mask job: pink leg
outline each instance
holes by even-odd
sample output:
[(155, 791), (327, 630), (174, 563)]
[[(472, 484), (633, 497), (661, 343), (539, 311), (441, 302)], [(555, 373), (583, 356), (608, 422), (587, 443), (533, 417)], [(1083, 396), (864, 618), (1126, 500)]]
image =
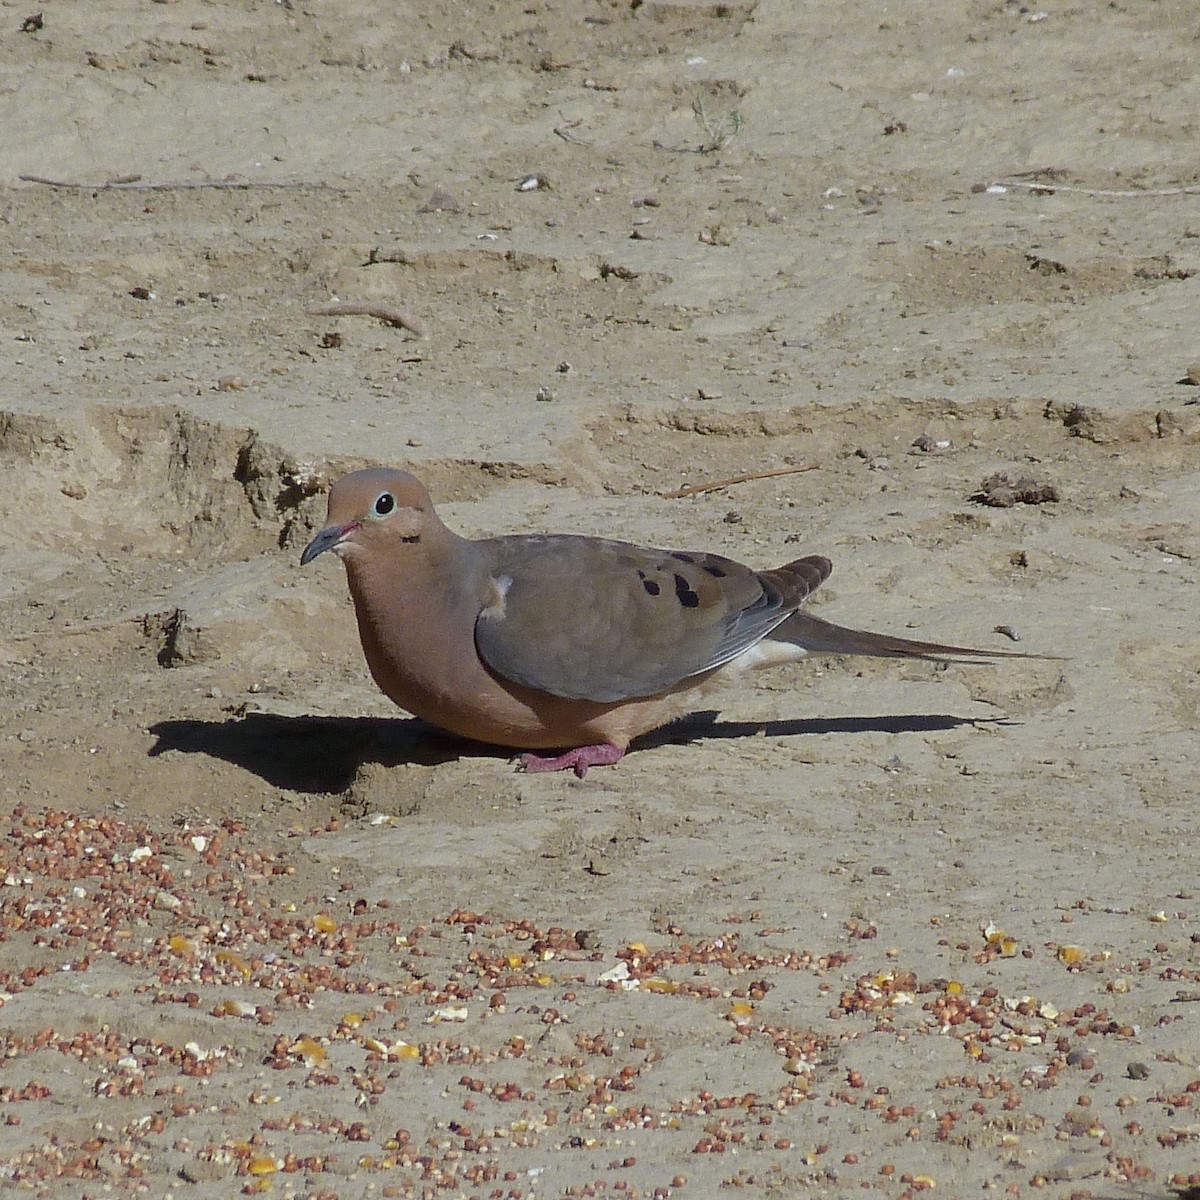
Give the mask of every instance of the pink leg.
[(531, 753), (522, 754), (520, 762), (525, 770), (532, 773), (549, 772), (571, 769), (581, 780), (585, 775), (589, 767), (615, 764), (625, 755), (625, 749), (607, 743), (576, 748), (558, 756), (546, 757)]

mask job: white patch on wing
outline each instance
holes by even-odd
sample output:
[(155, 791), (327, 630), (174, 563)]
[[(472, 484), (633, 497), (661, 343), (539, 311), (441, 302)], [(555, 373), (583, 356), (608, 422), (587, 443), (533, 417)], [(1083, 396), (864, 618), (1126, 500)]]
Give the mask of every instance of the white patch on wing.
[(794, 643), (770, 638), (765, 638), (746, 649), (729, 663), (727, 669), (737, 672), (770, 667), (798, 661), (807, 657), (807, 651), (802, 647)]
[(506, 606), (506, 596), (513, 582), (511, 576), (501, 575), (490, 579), (491, 588), (486, 602), (479, 615), (491, 619), (500, 619), (504, 617)]

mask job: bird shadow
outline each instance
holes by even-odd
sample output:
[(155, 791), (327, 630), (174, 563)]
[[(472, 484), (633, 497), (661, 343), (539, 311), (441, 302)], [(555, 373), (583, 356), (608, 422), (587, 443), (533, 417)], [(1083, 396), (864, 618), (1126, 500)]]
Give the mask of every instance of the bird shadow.
[(433, 766), (464, 757), (497, 756), (501, 751), (455, 737), (418, 719), (309, 717), (251, 713), (219, 721), (198, 719), (163, 720), (148, 729), (156, 739), (149, 752), (151, 758), (173, 751), (219, 759), (253, 773), (272, 786), (303, 793), (335, 794), (347, 791), (365, 762), (392, 766), (413, 763)]
[(758, 736), (777, 738), (825, 734), (884, 733), (926, 733), (946, 731), (962, 727), (977, 727), (1005, 725), (1012, 723), (1004, 718), (970, 718), (947, 714), (913, 714), (781, 719), (758, 721), (721, 721), (718, 712), (705, 710), (692, 713), (676, 722), (636, 739), (634, 749), (645, 749), (691, 741), (752, 738)]
[[(457, 737), (416, 718), (370, 718), (302, 717), (254, 713), (218, 721), (198, 719), (163, 720), (149, 728), (156, 739), (148, 754), (153, 758), (168, 752), (205, 755), (238, 766), (278, 788), (309, 794), (339, 794), (349, 789), (362, 765), (369, 763), (391, 766), (414, 764), (433, 766), (464, 758), (510, 758), (510, 751)], [(700, 711), (642, 737), (633, 744), (636, 750), (700, 741), (842, 733), (925, 733), (1009, 723), (1001, 718), (968, 718), (945, 714), (828, 717), (761, 721), (720, 721), (717, 711)]]

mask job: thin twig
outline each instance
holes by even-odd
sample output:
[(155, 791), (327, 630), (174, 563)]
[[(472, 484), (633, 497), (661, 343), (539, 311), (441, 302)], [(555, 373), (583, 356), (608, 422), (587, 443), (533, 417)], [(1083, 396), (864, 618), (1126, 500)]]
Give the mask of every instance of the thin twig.
[(1110, 189), (1097, 189), (1056, 183), (1005, 179), (999, 179), (988, 185), (988, 189), (1000, 187), (1051, 193), (1059, 191), (1089, 196), (1119, 198), (1159, 197), (1200, 194), (1200, 185), (1190, 185), (1167, 188), (1118, 190)]
[(207, 189), (241, 190), (258, 189), (293, 189), (310, 187), (343, 191), (328, 184), (303, 181), (227, 181), (191, 180), (159, 182), (144, 181), (139, 175), (122, 176), (102, 182), (82, 182), (58, 180), (30, 174), (21, 174), (17, 177), (23, 181), (59, 188), (90, 191), (107, 190), (158, 191)]
[(371, 316), (395, 327), (405, 328), (419, 338), (425, 339), (429, 336), (424, 324), (405, 309), (384, 303), (367, 302), (363, 303), (336, 302), (329, 304), (309, 307), (305, 310), (309, 315), (320, 316)]
[(578, 119), (573, 121), (563, 123), (554, 127), (553, 132), (562, 139), (568, 142), (584, 146), (588, 146), (592, 144), (574, 135), (571, 130), (582, 124), (582, 119)]
[(745, 482), (811, 471), (819, 468), (818, 464), (808, 464), (747, 473), (711, 482), (686, 486), (672, 491), (660, 493), (660, 497), (671, 499), (680, 498), (716, 490)]
[(111, 630), (126, 624), (144, 623), (147, 614), (128, 614), (119, 617), (82, 622), (75, 625), (55, 626), (42, 630), (18, 632), (8, 635), (5, 640), (12, 642), (31, 641), (46, 637), (76, 636)]

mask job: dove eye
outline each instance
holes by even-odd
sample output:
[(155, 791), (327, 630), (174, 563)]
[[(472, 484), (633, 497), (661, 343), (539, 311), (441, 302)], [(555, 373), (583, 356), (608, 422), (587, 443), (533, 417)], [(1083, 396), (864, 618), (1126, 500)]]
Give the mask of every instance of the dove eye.
[(372, 507), (373, 515), (380, 517), (385, 517), (391, 513), (395, 508), (396, 504), (394, 496), (389, 492), (384, 491), (376, 498)]

